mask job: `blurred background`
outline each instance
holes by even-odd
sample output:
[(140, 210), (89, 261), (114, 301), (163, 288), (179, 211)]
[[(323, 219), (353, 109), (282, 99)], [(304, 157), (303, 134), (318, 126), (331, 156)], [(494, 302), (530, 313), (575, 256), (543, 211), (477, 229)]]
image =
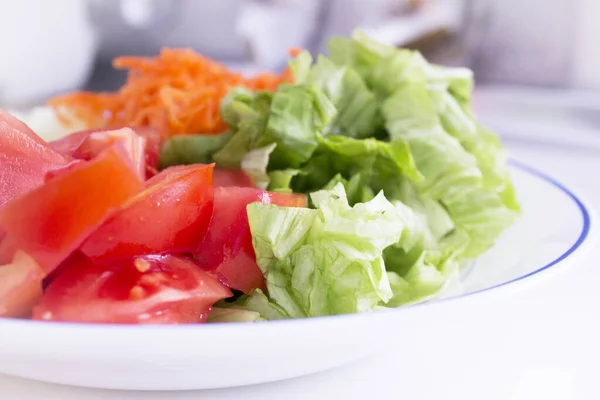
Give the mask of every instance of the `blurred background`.
[[(0, 48), (4, 51), (0, 68), (0, 106), (21, 108), (42, 103), (51, 95), (78, 89), (107, 90), (116, 89), (125, 77), (111, 67), (111, 60), (118, 55), (156, 55), (161, 47), (189, 47), (249, 74), (264, 69), (279, 70), (285, 66), (289, 47), (303, 47), (314, 53), (326, 52), (326, 41), (333, 35), (348, 35), (357, 27), (385, 43), (421, 50), (429, 60), (443, 64), (467, 66), (475, 71), (478, 86), (476, 108), (492, 122), (496, 115), (513, 122), (518, 118), (537, 118), (552, 122), (552, 126), (577, 123), (585, 130), (600, 127), (600, 94), (600, 54), (598, 50), (600, 3), (596, 0), (265, 0), (0, 0)], [(512, 112), (516, 117), (505, 118)]]
[(596, 46), (600, 33), (596, 18), (600, 13), (600, 1), (594, 0), (228, 0), (0, 0), (0, 43), (4, 53), (0, 73), (0, 101), (4, 103), (31, 103), (55, 93), (78, 88), (109, 89), (117, 87), (124, 78), (110, 68), (111, 59), (122, 54), (154, 55), (163, 47), (190, 47), (206, 55), (247, 71), (282, 68), (286, 62), (288, 49), (293, 46), (306, 48), (314, 52), (326, 52), (326, 42), (333, 35), (348, 35), (356, 28), (361, 28), (379, 40), (392, 44), (421, 50), (431, 61), (474, 68), (479, 84), (533, 85), (560, 88), (600, 89), (600, 54)]

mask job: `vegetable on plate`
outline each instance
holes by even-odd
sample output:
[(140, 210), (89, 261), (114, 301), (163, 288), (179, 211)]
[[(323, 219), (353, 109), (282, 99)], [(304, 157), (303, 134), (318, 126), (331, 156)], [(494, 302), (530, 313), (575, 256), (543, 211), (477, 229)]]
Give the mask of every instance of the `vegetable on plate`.
[(249, 79), (189, 50), (165, 49), (155, 58), (121, 57), (114, 66), (129, 69), (128, 82), (115, 93), (71, 93), (50, 100), (50, 105), (65, 125), (87, 127), (48, 144), (23, 123), (3, 111), (0, 115), (0, 316), (55, 321), (140, 324), (250, 322), (364, 312), (426, 301), (457, 280), (462, 266), (486, 252), (519, 215), (520, 209), (506, 166), (506, 153), (496, 135), (481, 125), (471, 110), (472, 72), (463, 68), (447, 68), (429, 63), (419, 53), (380, 44), (358, 31), (349, 38), (332, 38), (327, 56), (294, 50), (288, 68), (280, 75), (266, 73)]

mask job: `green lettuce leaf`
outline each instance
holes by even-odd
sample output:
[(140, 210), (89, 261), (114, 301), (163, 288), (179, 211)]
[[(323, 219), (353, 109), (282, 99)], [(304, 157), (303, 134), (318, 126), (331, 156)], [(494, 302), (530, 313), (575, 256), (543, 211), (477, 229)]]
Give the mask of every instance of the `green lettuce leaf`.
[(519, 212), (520, 208), (514, 192), (506, 166), (506, 152), (497, 136), (478, 124), (469, 109), (461, 105), (459, 101), (446, 90), (431, 90), (430, 94), (436, 104), (442, 125), (447, 133), (458, 139), (464, 149), (474, 156), (482, 175), (484, 187), (492, 190), (499, 194), (505, 206), (512, 211)]
[(259, 316), (261, 320), (277, 320), (290, 318), (283, 309), (269, 300), (268, 296), (259, 289), (255, 289), (251, 295), (242, 295), (233, 302), (224, 300), (217, 303), (214, 307), (221, 309), (226, 309), (241, 310), (250, 312), (252, 316)]
[(435, 106), (424, 83), (419, 82), (405, 84), (383, 103), (383, 111), (386, 121), (386, 125), (392, 139), (404, 141), (409, 147), (418, 170), (424, 177), (417, 185), (421, 194), (427, 198), (440, 199), (462, 189), (465, 185), (476, 185), (481, 182), (482, 174), (478, 167), (476, 159), (462, 147), (459, 141), (446, 133), (441, 124)]
[(240, 168), (243, 160), (247, 152), (253, 148), (259, 136), (263, 134), (267, 123), (270, 105), (272, 101), (272, 94), (265, 92), (250, 92), (244, 89), (237, 89), (230, 92), (221, 103), (221, 116), (234, 134), (224, 147), (214, 154), (213, 158), (219, 167), (230, 168)]
[(292, 186), (294, 190), (302, 192), (310, 192), (324, 188), (337, 174), (346, 179), (350, 179), (357, 174), (361, 174), (361, 179), (366, 189), (377, 192), (385, 188), (388, 183), (408, 178), (417, 181), (423, 179), (416, 167), (408, 146), (401, 140), (389, 142), (385, 142), (370, 138), (361, 140), (342, 136), (329, 136), (320, 139), (318, 149), (310, 160), (302, 168), (302, 173), (295, 178)]
[(274, 143), (278, 144), (271, 156), (270, 166), (275, 169), (284, 168), (296, 168), (309, 159), (318, 145), (317, 139), (320, 133), (325, 129), (335, 116), (336, 109), (329, 99), (319, 90), (313, 87), (301, 85), (287, 85), (279, 88), (273, 97), (266, 127), (255, 143), (255, 147), (262, 147)]
[(375, 197), (375, 193), (366, 182), (367, 178), (365, 174), (361, 173), (353, 174), (350, 179), (346, 179), (340, 174), (335, 175), (324, 188), (326, 190), (332, 190), (339, 184), (343, 184), (348, 200), (349, 204), (354, 204), (366, 202), (371, 200)]
[(289, 66), (292, 71), (294, 78), (294, 82), (298, 84), (303, 84), (307, 83), (310, 72), (312, 67), (313, 61), (312, 55), (306, 51), (302, 51), (300, 54), (289, 62)]
[[(436, 104), (436, 94), (433, 94), (424, 81), (406, 82), (390, 97), (384, 102), (383, 111), (388, 131), (393, 139), (405, 141), (409, 147), (418, 170), (423, 176), (424, 180), (414, 183), (417, 192), (424, 198), (440, 201), (448, 211), (458, 229), (464, 229), (470, 238), (469, 247), (465, 250), (464, 257), (476, 257), (489, 248), (495, 241), (501, 232), (513, 222), (515, 217), (514, 210), (504, 203), (513, 201), (502, 195), (497, 185), (487, 186), (484, 172), (490, 177), (494, 170), (479, 167), (490, 161), (480, 156), (481, 160), (466, 149), (475, 148), (469, 143), (479, 143), (480, 139), (469, 138), (469, 132), (455, 132), (454, 136), (448, 133), (444, 126), (452, 127), (458, 120), (455, 116), (449, 117), (447, 109), (440, 119), (440, 104)], [(474, 126), (472, 135), (477, 135), (482, 132)], [(497, 148), (493, 153), (493, 157), (497, 157), (499, 152)], [(451, 98), (437, 95), (447, 100)], [(508, 177), (503, 170), (503, 178)], [(466, 148), (460, 142), (466, 143)]]
[(388, 56), (380, 58), (373, 68), (368, 78), (369, 86), (377, 93), (379, 97), (385, 99), (396, 91), (404, 82), (411, 81), (423, 81), (426, 79), (425, 74), (425, 68), (427, 63), (420, 53), (404, 49), (398, 49)]
[(276, 145), (270, 154), (269, 165), (272, 169), (297, 167), (309, 159), (317, 146), (317, 137), (328, 125), (335, 116), (336, 110), (330, 100), (317, 88), (300, 85), (283, 85), (273, 95), (260, 92), (254, 94), (244, 91), (235, 91), (222, 102), (222, 116), (235, 134), (222, 150), (214, 154), (214, 159), (220, 167), (240, 168), (242, 161), (250, 150)]
[(446, 67), (430, 64), (425, 64), (424, 67), (425, 72), (428, 82), (431, 86), (440, 86), (445, 87), (450, 94), (460, 103), (464, 105), (470, 104), (474, 83), (473, 72), (466, 68), (456, 68)]
[(374, 93), (372, 93), (358, 73), (350, 67), (337, 65), (321, 55), (317, 62), (309, 72), (305, 79), (308, 84), (318, 87), (333, 103), (337, 111), (336, 117), (327, 128), (327, 134), (343, 135), (358, 138), (364, 138), (372, 136), (383, 127), (383, 121), (379, 111), (379, 105)]
[(381, 59), (392, 56), (396, 53), (397, 49), (387, 45), (377, 42), (369, 37), (360, 30), (357, 30), (353, 33), (351, 38), (335, 37), (329, 41), (328, 50), (330, 58), (337, 65), (353, 67), (365, 80), (369, 81), (375, 67)]
[(392, 94), (406, 81), (425, 80), (432, 86), (444, 86), (459, 101), (464, 104), (469, 104), (473, 86), (473, 73), (469, 69), (444, 67), (428, 63), (420, 53), (406, 49), (400, 49), (380, 43), (372, 39), (357, 29), (350, 38), (334, 37), (329, 43), (329, 50), (331, 61), (340, 66), (350, 67), (357, 71), (371, 89), (384, 98)]
[(274, 192), (289, 193), (293, 192), (292, 187), (292, 180), (302, 172), (298, 169), (285, 169), (283, 170), (275, 170), (268, 173), (269, 179), (269, 183), (268, 190)]
[(473, 84), (473, 72), (463, 68), (448, 68), (428, 63), (419, 53), (382, 44), (357, 31), (349, 38), (334, 38), (329, 44), (329, 58), (320, 56), (314, 64), (310, 54), (303, 52), (290, 63), (296, 82), (280, 86), (273, 94), (236, 90), (222, 102), (222, 114), (233, 136), (212, 158), (221, 166), (244, 168), (260, 186), (272, 191), (311, 193), (312, 209), (293, 209), (253, 203), (248, 210), (258, 264), (265, 274), (268, 290), (239, 298), (235, 307), (259, 313), (263, 319), (272, 319), (344, 313), (407, 304), (428, 299), (453, 282), (464, 263), (486, 251), (518, 215), (519, 206), (506, 166), (506, 153), (497, 136), (480, 125), (470, 107)]
[(169, 138), (162, 146), (159, 156), (159, 168), (163, 169), (171, 166), (192, 164), (199, 163), (209, 163), (213, 162), (213, 155), (224, 146), (231, 138), (233, 134), (229, 131), (222, 134), (212, 135), (205, 134), (201, 135), (180, 135)]
[(411, 182), (405, 181), (394, 193), (395, 197), (403, 199), (394, 201), (394, 205), (404, 221), (404, 229), (399, 241), (395, 244), (385, 249), (383, 254), (387, 270), (391, 275), (390, 281), (394, 295), (388, 306), (397, 306), (423, 300), (434, 294), (441, 289), (450, 275), (461, 266), (456, 256), (468, 245), (468, 237), (457, 232), (454, 222), (440, 203), (434, 200), (421, 198)]
[(209, 315), (207, 322), (212, 323), (237, 322), (256, 322), (264, 320), (258, 312), (248, 310), (240, 308), (227, 308), (213, 307)]
[(276, 147), (275, 143), (272, 144), (261, 148), (251, 150), (247, 153), (246, 153), (240, 164), (243, 171), (251, 178), (254, 183), (255, 187), (265, 190), (269, 186), (270, 178), (267, 172), (267, 168), (269, 161), (269, 157)]
[[(469, 243), (469, 236), (462, 230), (450, 230), (452, 225), (448, 215), (443, 215), (438, 221), (430, 218), (445, 212), (435, 206), (429, 210), (413, 211), (414, 217), (408, 218), (403, 235), (399, 242), (385, 250), (384, 257), (394, 295), (387, 306), (393, 307), (425, 300), (431, 297), (448, 284), (452, 277), (456, 278), (463, 264), (462, 254)], [(397, 202), (395, 206), (399, 207), (403, 203)], [(449, 232), (440, 237), (441, 233), (445, 231)], [(436, 204), (432, 201), (430, 205)]]
[(248, 205), (248, 215), (258, 264), (265, 275), (270, 300), (285, 311), (292, 318), (349, 313), (370, 310), (380, 303), (389, 301), (393, 296), (382, 256), (383, 249), (398, 241), (403, 228), (402, 221), (395, 208), (381, 193), (371, 201), (350, 207), (341, 183), (330, 191), (321, 191), (311, 194), (316, 209), (288, 208), (256, 203)]
[(266, 123), (265, 117), (269, 110), (272, 100), (272, 94), (268, 92), (254, 92), (241, 88), (230, 91), (226, 97), (222, 100), (220, 108), (220, 114), (222, 118), (232, 131), (238, 131), (242, 130), (251, 132), (253, 136), (258, 135), (262, 132)]
[(290, 317), (282, 308), (275, 304), (259, 289), (257, 289), (249, 296), (241, 298), (239, 304), (246, 309), (256, 312), (261, 315), (262, 318), (268, 320), (276, 320), (290, 318)]

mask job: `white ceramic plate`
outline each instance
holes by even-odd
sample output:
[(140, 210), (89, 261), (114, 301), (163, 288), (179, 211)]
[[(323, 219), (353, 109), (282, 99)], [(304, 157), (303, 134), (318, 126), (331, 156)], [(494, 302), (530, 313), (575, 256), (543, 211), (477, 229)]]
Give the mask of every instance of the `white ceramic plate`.
[[(400, 341), (405, 347), (403, 368), (398, 371), (398, 377), (410, 380), (414, 363), (432, 365), (443, 359), (447, 361), (473, 349), (472, 333), (491, 323), (496, 328), (485, 330), (490, 345), (512, 346), (507, 330), (520, 312), (519, 296), (554, 275), (567, 272), (595, 239), (591, 229), (595, 222), (591, 211), (577, 195), (552, 179), (522, 164), (512, 161), (511, 171), (523, 209), (523, 216), (501, 239), (495, 247), (478, 260), (462, 280), (463, 295), (413, 306), (364, 314), (247, 324), (216, 324), (185, 326), (125, 326), (55, 323), (0, 319), (0, 373), (57, 383), (91, 387), (142, 390), (176, 390), (227, 387), (274, 381), (323, 371), (385, 350), (389, 340)], [(436, 381), (433, 371), (431, 381)]]

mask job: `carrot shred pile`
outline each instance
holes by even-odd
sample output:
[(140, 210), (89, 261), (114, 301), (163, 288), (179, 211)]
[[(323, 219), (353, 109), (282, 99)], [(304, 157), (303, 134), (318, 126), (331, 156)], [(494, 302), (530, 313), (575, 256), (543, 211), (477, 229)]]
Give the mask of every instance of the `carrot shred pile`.
[[(220, 117), (219, 109), (221, 100), (233, 87), (244, 87), (250, 90), (275, 91), (280, 84), (292, 81), (292, 72), (288, 69), (281, 74), (263, 73), (251, 78), (247, 78), (228, 69), (223, 65), (188, 49), (163, 49), (157, 57), (151, 58), (127, 56), (116, 58), (113, 63), (114, 68), (128, 70), (126, 83), (116, 92), (107, 93), (76, 92), (52, 98), (49, 103), (63, 123), (83, 122), (90, 128), (108, 128), (126, 126), (148, 126), (158, 130), (164, 138), (178, 134), (211, 134), (223, 132), (227, 127)], [(289, 53), (297, 54), (298, 50), (294, 49)]]

